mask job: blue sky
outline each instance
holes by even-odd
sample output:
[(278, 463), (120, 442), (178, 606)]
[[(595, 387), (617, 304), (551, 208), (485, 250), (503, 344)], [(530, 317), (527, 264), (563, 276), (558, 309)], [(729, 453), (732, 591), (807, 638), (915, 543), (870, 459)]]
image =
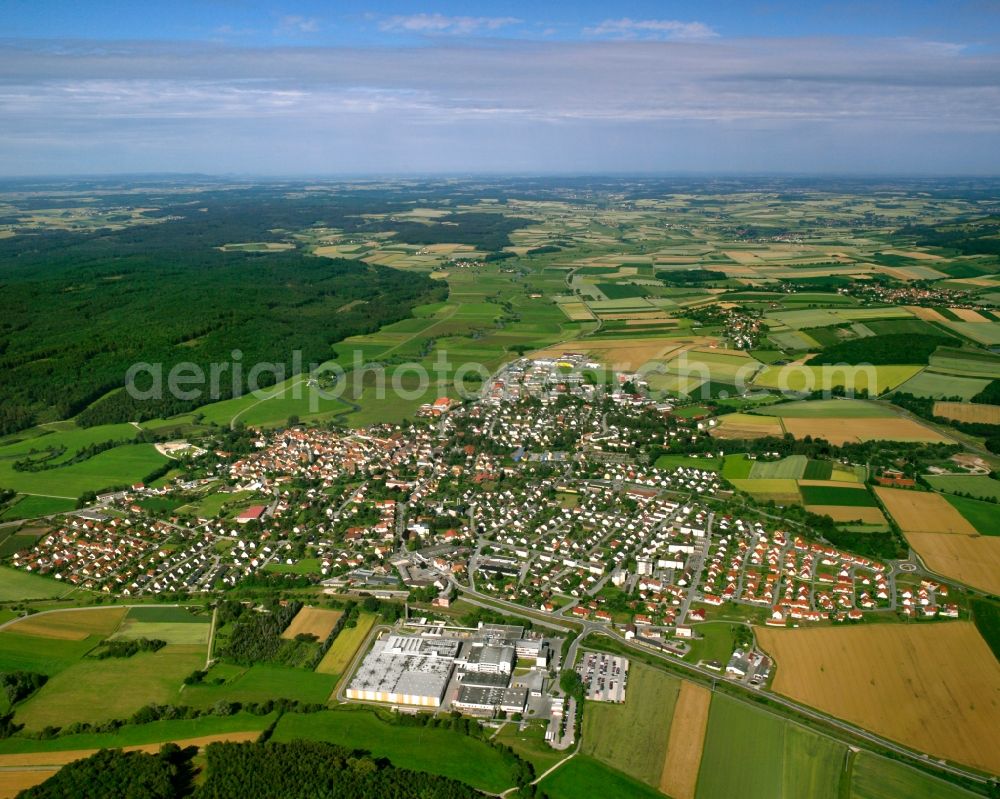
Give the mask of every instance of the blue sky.
[(238, 0), (157, 3), (51, 0), (4, 0), (0, 20), (0, 175), (153, 171), (315, 175), (451, 172), (455, 173), (750, 172), (1000, 174), (1000, 2), (985, 0), (870, 2), (679, 2), (473, 3), (246, 2)]

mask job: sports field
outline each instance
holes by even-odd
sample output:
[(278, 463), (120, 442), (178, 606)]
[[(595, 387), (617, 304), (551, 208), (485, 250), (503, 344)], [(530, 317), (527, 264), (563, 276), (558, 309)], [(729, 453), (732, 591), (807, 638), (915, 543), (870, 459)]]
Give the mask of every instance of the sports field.
[(667, 746), (671, 720), (682, 681), (659, 670), (633, 661), (630, 668), (625, 704), (588, 701), (585, 705), (582, 742), (583, 752), (651, 786), (659, 786)]
[(878, 625), (783, 630), (759, 627), (757, 634), (761, 647), (777, 660), (777, 672), (773, 686), (777, 692), (924, 752), (1000, 774), (1000, 749), (994, 745), (994, 732), (1000, 728), (1000, 665), (971, 622), (930, 625)]

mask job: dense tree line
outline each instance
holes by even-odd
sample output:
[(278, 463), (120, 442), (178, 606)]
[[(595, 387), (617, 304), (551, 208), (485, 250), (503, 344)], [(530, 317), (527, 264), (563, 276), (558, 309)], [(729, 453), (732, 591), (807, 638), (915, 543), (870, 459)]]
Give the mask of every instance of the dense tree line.
[(534, 223), (530, 219), (508, 217), (498, 213), (468, 212), (470, 213), (455, 213), (435, 219), (432, 223), (393, 221), (389, 227), (396, 232), (396, 239), (409, 243), (425, 245), (447, 243), (457, 243), (470, 245), (484, 251), (498, 251), (511, 244), (508, 234), (512, 231)]
[(14, 671), (12, 672), (0, 672), (0, 687), (3, 691), (10, 706), (27, 698), (44, 685), (48, 678), (46, 674), (24, 671)]
[(846, 340), (825, 348), (821, 353), (810, 358), (806, 363), (811, 366), (845, 364), (851, 365), (870, 364), (874, 365), (897, 364), (927, 364), (931, 354), (940, 346), (954, 345), (958, 343), (955, 338), (946, 335), (916, 334), (889, 334)]
[(656, 272), (656, 279), (671, 285), (687, 285), (726, 280), (728, 276), (723, 271), (707, 269), (683, 269), (679, 270), (661, 271)]
[[(1000, 454), (1000, 426), (981, 422), (968, 422), (936, 416), (933, 411), (935, 400), (927, 397), (918, 397), (905, 392), (893, 394), (890, 398), (892, 402), (916, 415), (941, 425), (950, 426), (969, 435), (983, 438), (986, 449), (991, 453)], [(960, 397), (954, 397), (954, 401), (959, 401)]]
[(128, 640), (106, 640), (93, 656), (95, 659), (128, 658), (140, 652), (154, 652), (166, 646), (166, 641), (159, 639), (150, 639), (143, 637), (138, 639)]
[(994, 379), (985, 387), (979, 392), (971, 398), (970, 402), (981, 404), (991, 404), (1000, 405), (1000, 380)]
[(126, 797), (130, 799), (230, 799), (237, 796), (247, 799), (399, 799), (418, 797), (422, 799), (468, 799), (482, 795), (469, 786), (449, 778), (397, 768), (384, 759), (375, 759), (367, 753), (326, 743), (306, 741), (212, 744), (206, 748), (205, 778), (194, 785), (193, 748), (184, 750), (167, 743), (158, 754), (105, 750), (66, 766), (43, 783), (20, 794), (25, 799), (93, 799), (97, 797)]

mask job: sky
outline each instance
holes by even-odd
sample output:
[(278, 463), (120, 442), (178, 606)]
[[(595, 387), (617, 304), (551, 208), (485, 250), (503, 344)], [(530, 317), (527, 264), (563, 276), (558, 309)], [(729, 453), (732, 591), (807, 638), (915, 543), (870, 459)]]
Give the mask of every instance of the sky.
[(1000, 174), (1000, 0), (733, 0), (729, 2), (476, 2), (309, 0), (143, 0), (0, 0), (0, 176), (164, 172), (282, 176), (494, 174)]

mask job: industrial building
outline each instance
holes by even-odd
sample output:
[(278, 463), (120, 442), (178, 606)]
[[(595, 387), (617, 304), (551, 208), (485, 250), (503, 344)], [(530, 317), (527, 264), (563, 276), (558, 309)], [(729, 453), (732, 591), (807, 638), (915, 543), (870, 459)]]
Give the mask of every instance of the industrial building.
[(455, 661), (460, 652), (461, 642), (454, 639), (428, 639), (417, 636), (391, 635), (375, 643), (358, 668), (346, 691), (347, 698), (398, 704), (428, 707), (440, 707), (455, 666)]

